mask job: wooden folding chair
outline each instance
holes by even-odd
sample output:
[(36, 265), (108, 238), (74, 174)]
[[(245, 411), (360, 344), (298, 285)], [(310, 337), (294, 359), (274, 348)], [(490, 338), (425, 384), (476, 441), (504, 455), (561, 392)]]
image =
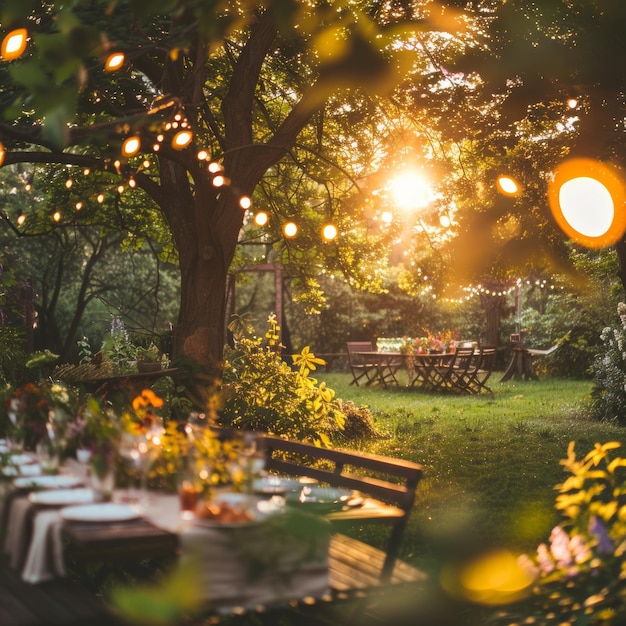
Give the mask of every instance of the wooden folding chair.
[(368, 359), (365, 355), (357, 354), (361, 352), (374, 352), (372, 342), (347, 342), (347, 347), (349, 363), (353, 379), (350, 384), (354, 384), (360, 387), (360, 381), (364, 380), (366, 385), (374, 381), (378, 375), (378, 362), (374, 359)]
[(475, 363), (467, 374), (466, 387), (469, 392), (475, 394), (480, 393), (483, 389), (492, 394), (492, 390), (486, 384), (492, 373), (495, 365), (496, 355), (496, 348), (492, 346), (481, 346), (480, 351)]

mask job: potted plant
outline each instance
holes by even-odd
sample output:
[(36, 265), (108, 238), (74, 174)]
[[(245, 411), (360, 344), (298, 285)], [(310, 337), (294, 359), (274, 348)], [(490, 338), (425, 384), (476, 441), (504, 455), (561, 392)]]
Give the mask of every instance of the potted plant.
[(162, 355), (160, 350), (153, 341), (148, 347), (141, 347), (137, 349), (137, 367), (139, 372), (144, 373), (158, 371), (162, 368)]

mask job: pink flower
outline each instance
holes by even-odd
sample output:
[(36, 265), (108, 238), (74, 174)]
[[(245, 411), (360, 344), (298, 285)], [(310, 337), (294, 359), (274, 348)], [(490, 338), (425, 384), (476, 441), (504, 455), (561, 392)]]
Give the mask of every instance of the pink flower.
[(570, 539), (566, 532), (559, 526), (556, 526), (552, 531), (550, 537), (551, 546), (550, 549), (553, 557), (556, 562), (557, 567), (562, 568), (567, 568), (573, 564), (573, 559), (570, 550)]

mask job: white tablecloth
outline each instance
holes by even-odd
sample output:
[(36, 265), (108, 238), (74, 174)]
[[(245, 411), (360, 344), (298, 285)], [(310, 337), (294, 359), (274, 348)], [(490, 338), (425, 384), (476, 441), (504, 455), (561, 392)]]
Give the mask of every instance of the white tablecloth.
[[(205, 601), (219, 610), (228, 611), (238, 607), (248, 608), (310, 596), (321, 597), (328, 591), (328, 548), (330, 533), (327, 523), (320, 520), (308, 521), (303, 525), (281, 526), (284, 518), (275, 518), (239, 527), (219, 527), (180, 519), (178, 496), (174, 494), (150, 493), (142, 516), (157, 526), (179, 534), (182, 552), (181, 562), (184, 566), (193, 563), (198, 567), (201, 592)], [(63, 560), (61, 533), (62, 521), (58, 508), (34, 509), (26, 494), (11, 498), (6, 539), (3, 547), (13, 567), (21, 569), (22, 579), (33, 584), (66, 575)], [(114, 499), (121, 500), (125, 492), (116, 490)], [(27, 521), (32, 516), (32, 534)]]

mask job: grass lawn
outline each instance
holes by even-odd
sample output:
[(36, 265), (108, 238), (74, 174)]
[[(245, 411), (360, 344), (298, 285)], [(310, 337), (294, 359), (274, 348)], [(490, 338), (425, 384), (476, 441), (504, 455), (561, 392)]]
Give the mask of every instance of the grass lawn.
[(590, 381), (541, 378), (537, 381), (510, 381), (500, 384), (501, 373), (495, 372), (490, 381), (494, 393), (477, 396), (444, 395), (397, 387), (357, 387), (350, 384), (351, 374), (319, 372), (315, 375), (335, 391), (338, 398), (369, 407), (375, 416), (377, 427), (384, 437), (355, 444), (364, 450), (420, 462), (425, 468), (424, 478), (418, 490), (418, 499), (406, 533), (403, 558), (421, 568), (430, 569), (450, 557), (461, 558), (465, 553), (491, 546), (505, 546), (516, 552), (534, 552), (538, 544), (546, 540), (558, 519), (554, 506), (556, 485), (566, 476), (559, 461), (566, 456), (569, 441), (575, 441), (578, 456), (584, 456), (597, 442), (624, 441), (624, 428), (594, 421), (586, 417), (585, 404), (592, 386)]

